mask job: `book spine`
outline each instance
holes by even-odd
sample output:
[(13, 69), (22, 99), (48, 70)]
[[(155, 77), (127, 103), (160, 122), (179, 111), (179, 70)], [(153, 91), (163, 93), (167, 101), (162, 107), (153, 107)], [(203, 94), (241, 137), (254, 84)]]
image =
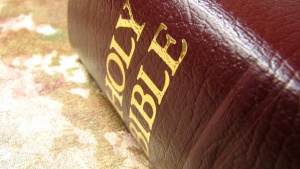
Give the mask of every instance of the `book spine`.
[[(251, 15), (252, 8), (261, 11), (260, 15), (268, 16), (268, 12), (283, 12), (288, 9), (277, 8), (275, 3), (269, 7), (267, 11), (263, 11), (268, 4), (266, 0), (260, 1), (260, 5), (245, 6), (248, 1), (236, 3), (232, 1), (166, 1), (153, 0), (145, 1), (132, 0), (114, 1), (69, 0), (69, 32), (71, 44), (79, 54), (83, 63), (106, 95), (128, 128), (139, 143), (154, 166), (158, 168), (240, 168), (295, 168), (300, 165), (300, 149), (299, 76), (299, 44), (292, 43), (295, 38), (300, 38), (299, 32), (292, 34), (300, 24), (297, 20), (291, 28), (279, 25), (281, 33), (271, 29), (272, 24), (281, 21), (281, 17), (265, 21), (271, 24), (261, 25), (261, 16)], [(289, 10), (297, 10), (297, 2), (288, 4)], [(291, 13), (287, 19), (295, 20), (298, 16)], [(260, 19), (253, 23), (248, 15)], [(239, 7), (245, 10), (249, 14), (239, 13)], [(285, 58), (296, 58), (286, 63)], [(267, 28), (271, 33), (265, 31)]]

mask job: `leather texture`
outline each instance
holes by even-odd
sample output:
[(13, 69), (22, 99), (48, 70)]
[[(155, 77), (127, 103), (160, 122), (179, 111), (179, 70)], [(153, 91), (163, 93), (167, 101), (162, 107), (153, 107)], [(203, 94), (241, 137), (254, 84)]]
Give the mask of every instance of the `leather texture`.
[[(146, 25), (135, 47), (135, 51), (129, 67), (126, 71), (126, 86), (123, 92), (123, 105), (124, 121), (127, 126), (129, 122), (128, 117), (133, 86), (138, 82), (136, 77), (142, 64), (146, 72), (159, 86), (163, 86), (165, 78), (164, 73), (166, 66), (161, 59), (153, 52), (147, 51), (159, 24), (164, 23), (168, 29), (157, 40), (162, 44), (166, 43), (165, 34), (169, 33), (178, 43), (170, 47), (167, 52), (175, 58), (180, 55), (181, 39), (185, 39), (188, 45), (188, 49), (185, 57), (178, 68), (175, 75), (170, 79), (170, 84), (157, 110), (149, 144), (149, 159), (155, 168), (201, 168), (274, 169), (300, 168), (300, 17), (300, 0), (279, 0), (275, 1), (265, 0), (245, 0), (241, 1), (227, 0), (216, 0), (212, 1), (204, 0), (174, 1), (150, 0), (146, 1), (130, 0), (132, 13), (138, 23)], [(71, 44), (79, 54), (83, 63), (104, 92), (108, 89), (105, 84), (107, 55), (111, 52), (110, 45), (113, 35), (128, 53), (131, 48), (130, 37), (136, 38), (136, 34), (131, 30), (115, 28), (120, 15), (128, 17), (127, 13), (124, 9), (125, 0), (120, 1), (100, 0), (96, 1), (88, 0), (69, 0), (69, 33)], [(121, 72), (115, 65), (113, 72)], [(122, 79), (117, 73), (113, 76), (118, 79)], [(146, 89), (145, 93), (152, 93)]]

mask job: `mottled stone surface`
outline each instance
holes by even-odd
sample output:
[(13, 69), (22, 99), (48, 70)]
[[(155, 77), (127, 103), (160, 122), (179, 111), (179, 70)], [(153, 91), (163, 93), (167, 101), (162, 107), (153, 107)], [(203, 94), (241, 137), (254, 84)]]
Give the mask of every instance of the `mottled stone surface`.
[(67, 21), (67, 1), (33, 0), (29, 1), (19, 0), (0, 0), (0, 123), (0, 168), (125, 168), (149, 168), (150, 164), (140, 148), (128, 131), (117, 114), (99, 89), (94, 81), (88, 74), (68, 42)]

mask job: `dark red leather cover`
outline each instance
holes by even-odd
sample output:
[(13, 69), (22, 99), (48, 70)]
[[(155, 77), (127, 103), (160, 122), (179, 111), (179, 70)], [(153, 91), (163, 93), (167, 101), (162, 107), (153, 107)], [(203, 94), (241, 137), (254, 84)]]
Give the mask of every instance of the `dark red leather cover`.
[(79, 54), (83, 63), (102, 89), (108, 96), (130, 130), (144, 149), (155, 168), (234, 168), (238, 169), (259, 168), (276, 168), (280, 169), (293, 168), (300, 168), (300, 40), (300, 0), (244, 0), (240, 1), (230, 0), (190, 0), (186, 1), (140, 0), (69, 0), (69, 33), (71, 43)]

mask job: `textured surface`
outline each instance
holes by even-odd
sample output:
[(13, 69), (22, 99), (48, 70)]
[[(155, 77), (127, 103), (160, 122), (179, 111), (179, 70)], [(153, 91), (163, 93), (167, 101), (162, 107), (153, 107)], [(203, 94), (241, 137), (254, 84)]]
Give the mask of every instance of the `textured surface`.
[[(142, 1), (134, 0), (111, 1), (107, 0), (71, 0), (69, 16), (70, 38), (75, 49), (79, 52), (84, 64), (102, 89), (111, 97), (116, 109), (120, 109), (126, 123), (146, 151), (149, 147), (149, 159), (157, 168), (235, 168), (239, 169), (262, 168), (300, 168), (300, 109), (299, 105), (300, 85), (300, 3), (296, 0), (284, 1), (254, 0), (191, 0), (185, 1), (171, 0), (167, 1), (155, 0)], [(183, 38), (187, 44), (187, 52), (175, 74), (170, 64), (171, 60), (177, 60), (184, 43)], [(169, 46), (168, 50), (157, 47), (158, 51), (151, 48), (155, 36), (157, 36), (155, 44), (159, 46)], [(121, 18), (133, 18), (137, 24), (132, 22), (125, 25)], [(163, 24), (168, 28), (157, 34), (158, 27)], [(167, 43), (166, 33), (173, 38), (172, 43)], [(129, 55), (132, 48), (134, 52), (129, 59), (124, 54)], [(114, 46), (116, 41), (124, 52)], [(145, 24), (142, 31), (135, 30)], [(136, 92), (139, 86), (143, 92)], [(136, 99), (142, 106), (136, 106)], [(150, 78), (144, 81), (146, 75)], [(162, 92), (165, 85), (167, 90)], [(169, 56), (167, 60), (165, 52)], [(159, 96), (163, 96), (159, 102)]]
[(0, 0), (0, 123), (0, 169), (13, 168), (76, 168), (80, 169), (87, 168), (148, 168), (149, 164), (142, 150), (127, 130), (102, 93), (83, 67), (74, 51), (69, 45), (67, 27), (67, 1), (34, 0), (30, 1), (16, 0)]

